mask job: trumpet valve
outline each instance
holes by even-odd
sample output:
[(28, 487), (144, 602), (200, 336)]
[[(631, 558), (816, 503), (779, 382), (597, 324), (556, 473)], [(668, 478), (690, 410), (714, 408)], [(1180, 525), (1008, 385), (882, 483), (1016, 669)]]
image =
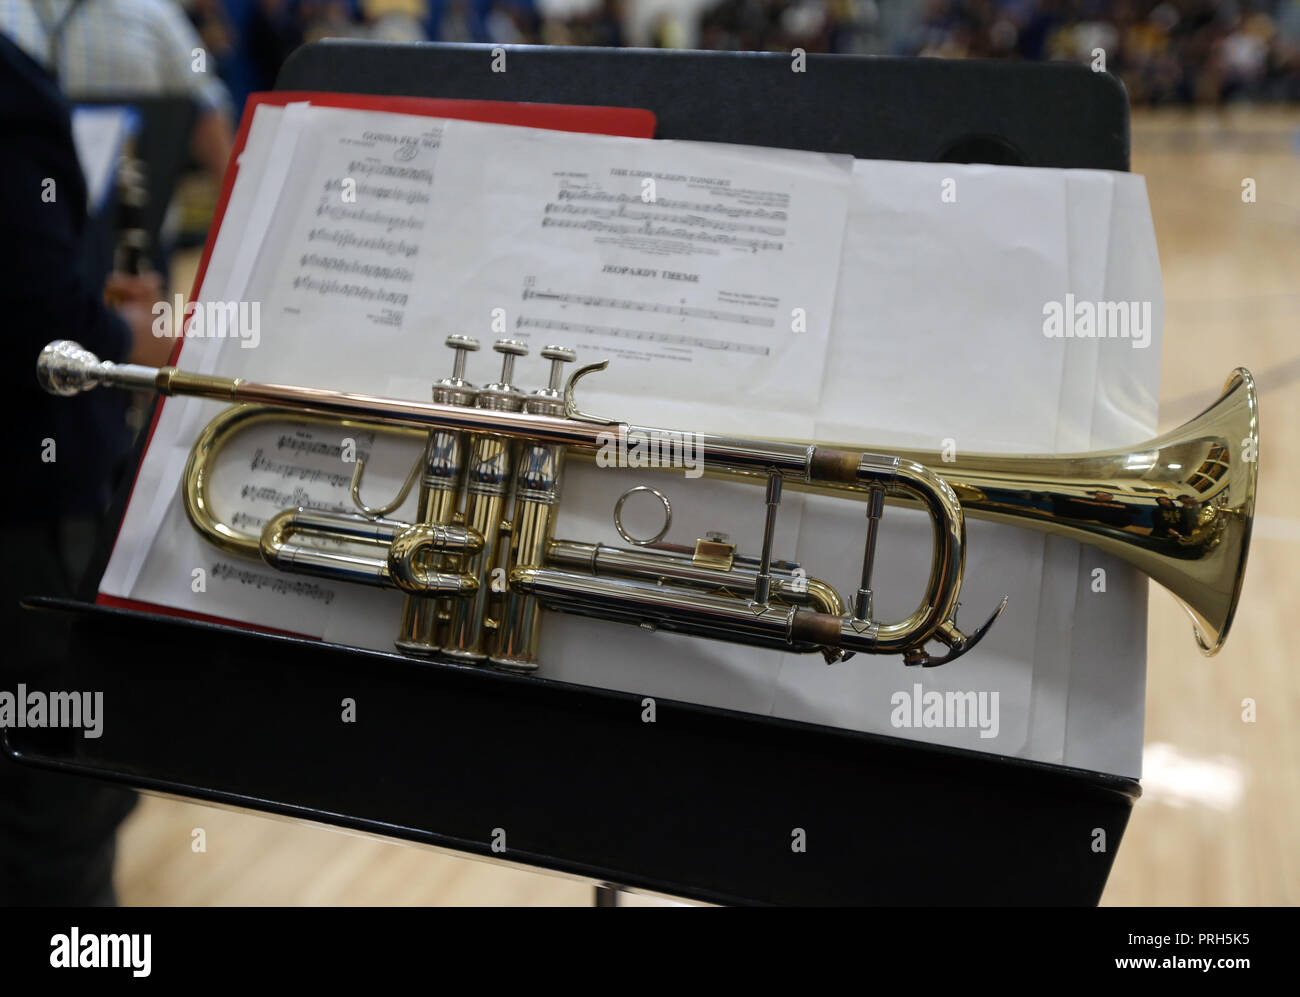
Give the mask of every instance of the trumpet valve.
[(511, 393), (518, 391), (513, 384), (514, 370), (516, 358), (527, 355), (528, 351), (527, 345), (521, 341), (510, 339), (502, 339), (494, 342), (493, 349), (502, 356), (502, 367), (499, 382), (487, 386), (486, 390), (494, 390)]

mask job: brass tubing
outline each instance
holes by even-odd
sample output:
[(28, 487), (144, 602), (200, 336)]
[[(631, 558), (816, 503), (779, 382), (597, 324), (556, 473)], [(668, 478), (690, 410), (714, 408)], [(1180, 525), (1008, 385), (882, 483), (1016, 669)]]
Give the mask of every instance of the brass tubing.
[[(409, 596), (404, 599), (398, 637), (394, 643), (400, 650), (423, 655), (434, 654), (440, 648), (439, 622), (448, 605), (445, 601), (421, 596)], [(454, 519), (458, 495), (455, 491), (431, 490), (422, 485), (419, 503), (421, 521), (429, 523), (451, 523)], [(456, 562), (454, 558), (438, 555), (431, 559), (430, 567), (445, 567)]]
[(385, 557), (317, 547), (293, 541), (299, 527), (296, 520), (301, 510), (294, 509), (281, 512), (269, 521), (260, 541), (260, 553), (266, 562), (277, 569), (379, 587), (394, 588), (413, 594), (464, 596), (473, 595), (479, 586), (477, 580), (467, 574), (429, 571), (415, 555), (417, 546), (436, 550), (452, 547), (473, 549), (479, 541), (462, 531), (445, 535), (432, 526), (400, 524), (406, 528), (394, 538)]
[[(221, 452), (235, 436), (258, 425), (270, 422), (291, 422), (324, 425), (334, 428), (372, 430), (376, 428), (373, 424), (351, 420), (342, 420), (314, 413), (249, 405), (236, 405), (220, 413), (206, 425), (190, 450), (183, 476), (182, 500), (187, 517), (198, 533), (210, 543), (225, 552), (256, 559), (261, 556), (260, 536), (241, 532), (220, 519), (213, 506), (210, 495), (211, 476)], [(424, 436), (421, 431), (405, 427), (384, 427), (383, 431), (406, 437)]]

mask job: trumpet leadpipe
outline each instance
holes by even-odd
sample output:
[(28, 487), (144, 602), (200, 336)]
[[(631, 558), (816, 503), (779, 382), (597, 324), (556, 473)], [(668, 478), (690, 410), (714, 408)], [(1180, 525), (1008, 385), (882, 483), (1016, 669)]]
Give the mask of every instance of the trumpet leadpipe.
[[(48, 344), (38, 361), (37, 374), (43, 389), (65, 397), (101, 386), (244, 403), (398, 427), (438, 429), (467, 434), (487, 434), (598, 451), (620, 432), (658, 438), (670, 433), (661, 428), (588, 421), (557, 415), (532, 413), (508, 408), (464, 407), (437, 402), (426, 402), (198, 374), (167, 366), (156, 368), (102, 361), (73, 342), (63, 340)], [(704, 463), (712, 469), (779, 473), (804, 480), (828, 475), (848, 487), (855, 487), (860, 452), (836, 451), (811, 445), (760, 441), (701, 433)]]

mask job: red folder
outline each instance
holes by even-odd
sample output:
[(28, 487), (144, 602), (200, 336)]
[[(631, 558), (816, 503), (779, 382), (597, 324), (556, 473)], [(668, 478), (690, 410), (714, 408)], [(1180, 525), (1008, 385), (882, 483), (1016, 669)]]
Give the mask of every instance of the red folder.
[[(306, 101), (314, 105), (398, 113), (593, 134), (600, 134), (653, 139), (656, 125), (655, 113), (645, 109), (529, 103), (291, 91), (253, 93), (246, 103), (194, 283), (191, 301), (199, 298), (207, 267), (238, 172), (238, 159), (245, 146), (255, 110), (260, 105), (280, 106)], [(248, 629), (304, 636), (236, 621), (109, 595), (97, 593), (98, 604), (196, 620), (240, 626)], [(151, 441), (165, 398), (157, 406), (142, 456)], [(174, 365), (182, 345), (178, 340), (169, 361)], [(128, 505), (134, 493), (134, 481)]]

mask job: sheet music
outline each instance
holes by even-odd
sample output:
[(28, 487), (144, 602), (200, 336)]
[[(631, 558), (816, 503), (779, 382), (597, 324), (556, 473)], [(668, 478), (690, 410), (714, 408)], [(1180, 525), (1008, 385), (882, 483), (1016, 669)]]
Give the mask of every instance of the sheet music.
[[(720, 381), (713, 354), (735, 355), (728, 377), (747, 378), (753, 392), (734, 406), (729, 394), (700, 408), (723, 406), (737, 424), (777, 426), (767, 395), (779, 380), (802, 388), (797, 403), (810, 413), (821, 378), (849, 186), (848, 160), (784, 151), (667, 143), (290, 104), (280, 115), (259, 107), (228, 212), (245, 223), (243, 240), (223, 224), (202, 296), (206, 300), (255, 300), (261, 308), (260, 334), (253, 339), (187, 337), (179, 364), (226, 375), (426, 399), (432, 382), (449, 371), (450, 355), (441, 343), (451, 331), (477, 335), (485, 347), (502, 335), (530, 341), (534, 354), (519, 365), (516, 380), (528, 390), (545, 383), (546, 363), (535, 356), (540, 345), (557, 340), (576, 347), (586, 361), (609, 356), (608, 341), (618, 348), (605, 389), (643, 397), (641, 417), (661, 415), (665, 397), (681, 415), (703, 393), (712, 398)], [(134, 500), (103, 591), (208, 614), (386, 648), (400, 596), (392, 592), (348, 592), (348, 609), (360, 602), (383, 607), (372, 612), (332, 613), (337, 585), (314, 581), (315, 589), (273, 587), (249, 574), (270, 569), (243, 564), (241, 574), (196, 540), (175, 500), (186, 451), (200, 429), (221, 407), (191, 399), (171, 399), (165, 407), (140, 478), (157, 484), (154, 501)], [(252, 529), (282, 507), (280, 499), (318, 508), (347, 508), (350, 465), (332, 473), (304, 464), (302, 453), (244, 460), (224, 476), (218, 467), (214, 506)], [(635, 190), (641, 213), (659, 212), (648, 234), (547, 224), (566, 203), (601, 204)], [(396, 491), (416, 453), (416, 444), (379, 447), (367, 466), (363, 496), (379, 505)], [(499, 358), (490, 351), (476, 356), (471, 378), (494, 381)], [(316, 426), (305, 432), (337, 449), (349, 432)], [(656, 201), (640, 202), (644, 178), (654, 180)], [(189, 577), (202, 568), (207, 588), (194, 592)], [(646, 368), (675, 355), (671, 372)], [(794, 309), (800, 309), (798, 332), (788, 327)], [(635, 333), (656, 337), (631, 348)]]
[(581, 399), (593, 411), (634, 423), (658, 425), (668, 400), (678, 426), (719, 432), (790, 433), (793, 419), (816, 412), (849, 193), (851, 159), (810, 154), (671, 141), (636, 142), (594, 135), (578, 143), (562, 133), (497, 128), (459, 121), (448, 125), (447, 184), (461, 193), (439, 217), (439, 224), (460, 251), (446, 260), (437, 308), (453, 325), (477, 330), (497, 315), (510, 335), (537, 345), (556, 341), (573, 347), (583, 359), (609, 358), (611, 367), (583, 382)]

